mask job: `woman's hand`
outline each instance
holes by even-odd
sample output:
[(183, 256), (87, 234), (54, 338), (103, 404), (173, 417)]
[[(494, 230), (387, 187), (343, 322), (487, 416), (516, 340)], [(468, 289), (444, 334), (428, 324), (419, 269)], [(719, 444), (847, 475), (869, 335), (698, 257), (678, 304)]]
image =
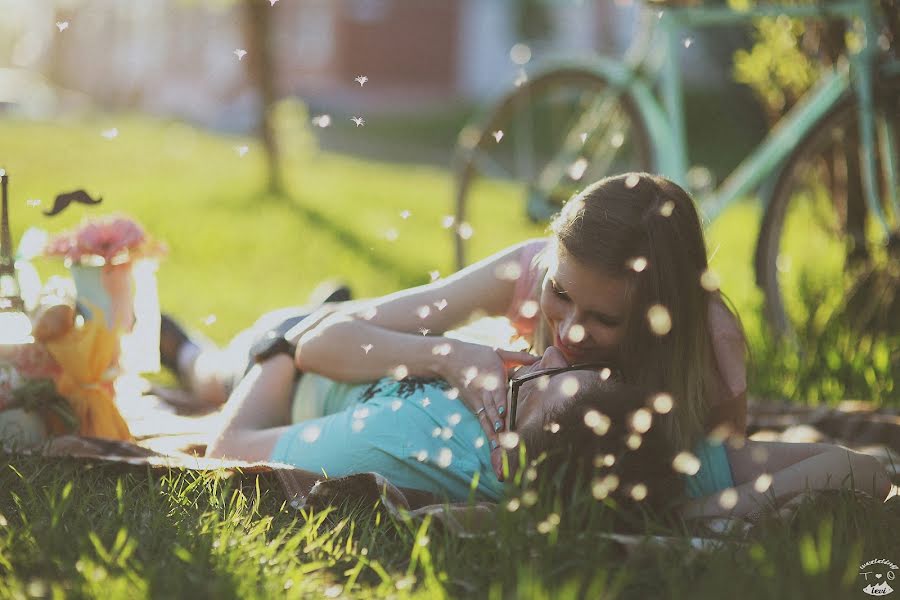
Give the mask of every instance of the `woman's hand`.
[(485, 433), (491, 450), (492, 464), (497, 475), (501, 475), (501, 457), (499, 435), (503, 429), (507, 411), (507, 369), (514, 365), (526, 365), (534, 363), (541, 358), (525, 352), (519, 352), (496, 349), (486, 345), (447, 339), (442, 348), (436, 348), (440, 364), (438, 368), (442, 378), (459, 391), (459, 397), (470, 410), (476, 414)]

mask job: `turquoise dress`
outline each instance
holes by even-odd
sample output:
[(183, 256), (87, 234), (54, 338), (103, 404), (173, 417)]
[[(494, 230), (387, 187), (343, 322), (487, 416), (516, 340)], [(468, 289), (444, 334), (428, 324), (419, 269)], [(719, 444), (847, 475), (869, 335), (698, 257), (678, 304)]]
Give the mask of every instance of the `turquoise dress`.
[[(377, 472), (389, 478), (394, 485), (428, 491), (455, 501), (465, 501), (473, 492), (476, 499), (499, 501), (505, 485), (496, 478), (491, 465), (489, 447), (477, 418), (459, 399), (447, 397), (451, 386), (442, 381), (412, 377), (399, 381), (387, 377), (366, 385), (340, 383), (315, 374), (304, 374), (296, 389), (292, 412), (293, 425), (277, 441), (271, 456), (271, 461), (291, 465), (333, 478), (361, 472)], [(734, 486), (724, 444), (704, 441), (697, 444), (694, 451), (701, 465), (697, 474), (684, 477), (687, 495), (695, 498)]]
[(692, 498), (702, 497), (734, 486), (733, 478), (724, 443), (716, 441), (702, 440), (694, 446), (694, 452), (700, 463), (700, 467), (697, 473), (691, 476), (682, 476), (685, 482), (687, 497)]
[[(279, 438), (271, 456), (272, 461), (288, 464), (333, 478), (360, 472), (374, 471), (386, 476), (394, 485), (432, 492), (453, 501), (465, 501), (471, 496), (478, 500), (498, 501), (502, 498), (504, 486), (495, 476), (490, 461), (490, 449), (477, 419), (459, 399), (448, 397), (450, 386), (443, 381), (410, 377), (400, 381), (387, 377), (370, 384), (352, 385), (338, 383), (313, 374), (304, 374), (295, 397), (294, 417), (304, 419), (292, 426)], [(315, 412), (323, 415), (309, 419)]]

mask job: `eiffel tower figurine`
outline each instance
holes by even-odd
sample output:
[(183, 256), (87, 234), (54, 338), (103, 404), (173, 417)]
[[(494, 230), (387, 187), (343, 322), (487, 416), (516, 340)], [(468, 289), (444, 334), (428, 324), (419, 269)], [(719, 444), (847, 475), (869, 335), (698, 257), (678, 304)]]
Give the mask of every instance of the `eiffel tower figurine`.
[(0, 188), (2, 188), (2, 221), (0, 221), (0, 344), (19, 344), (34, 342), (31, 336), (32, 326), (30, 319), (26, 313), (15, 268), (9, 220), (8, 197), (8, 176), (4, 169), (0, 169)]

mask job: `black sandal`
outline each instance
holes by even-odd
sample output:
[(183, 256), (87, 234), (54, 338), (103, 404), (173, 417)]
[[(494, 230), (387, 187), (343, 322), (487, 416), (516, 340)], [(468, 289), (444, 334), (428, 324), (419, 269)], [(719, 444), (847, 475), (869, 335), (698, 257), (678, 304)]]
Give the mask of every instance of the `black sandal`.
[(183, 329), (170, 317), (161, 313), (160, 326), (160, 341), (159, 348), (161, 364), (181, 378), (178, 369), (178, 355), (180, 350), (184, 344), (190, 342), (190, 339)]

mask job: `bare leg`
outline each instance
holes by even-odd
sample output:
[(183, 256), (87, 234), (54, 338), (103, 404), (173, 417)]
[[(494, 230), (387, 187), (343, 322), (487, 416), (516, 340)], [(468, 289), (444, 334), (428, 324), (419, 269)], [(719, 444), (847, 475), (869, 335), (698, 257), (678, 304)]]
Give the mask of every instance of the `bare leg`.
[(261, 363), (253, 366), (231, 395), (223, 410), (224, 424), (223, 428), (207, 448), (206, 457), (227, 457), (253, 461), (268, 460), (278, 439), (288, 427), (290, 422), (290, 403), (292, 399), (295, 370), (292, 358), (285, 355), (276, 355)]
[[(315, 311), (313, 306), (293, 306), (271, 311), (263, 315), (250, 327), (238, 333), (225, 348), (218, 348), (213, 343), (203, 339), (185, 344), (179, 353), (178, 370), (182, 381), (187, 389), (197, 400), (206, 405), (217, 406), (224, 404), (232, 390), (243, 377), (249, 366), (251, 350), (256, 342), (264, 338), (267, 332), (281, 332)], [(200, 337), (195, 333), (194, 338)]]
[(708, 516), (732, 517), (744, 516), (773, 507), (777, 508), (789, 500), (808, 491), (855, 488), (881, 501), (890, 492), (890, 482), (884, 469), (875, 458), (835, 445), (747, 441), (740, 449), (726, 448), (735, 483), (734, 493), (719, 492), (688, 502), (682, 510), (683, 517)]

